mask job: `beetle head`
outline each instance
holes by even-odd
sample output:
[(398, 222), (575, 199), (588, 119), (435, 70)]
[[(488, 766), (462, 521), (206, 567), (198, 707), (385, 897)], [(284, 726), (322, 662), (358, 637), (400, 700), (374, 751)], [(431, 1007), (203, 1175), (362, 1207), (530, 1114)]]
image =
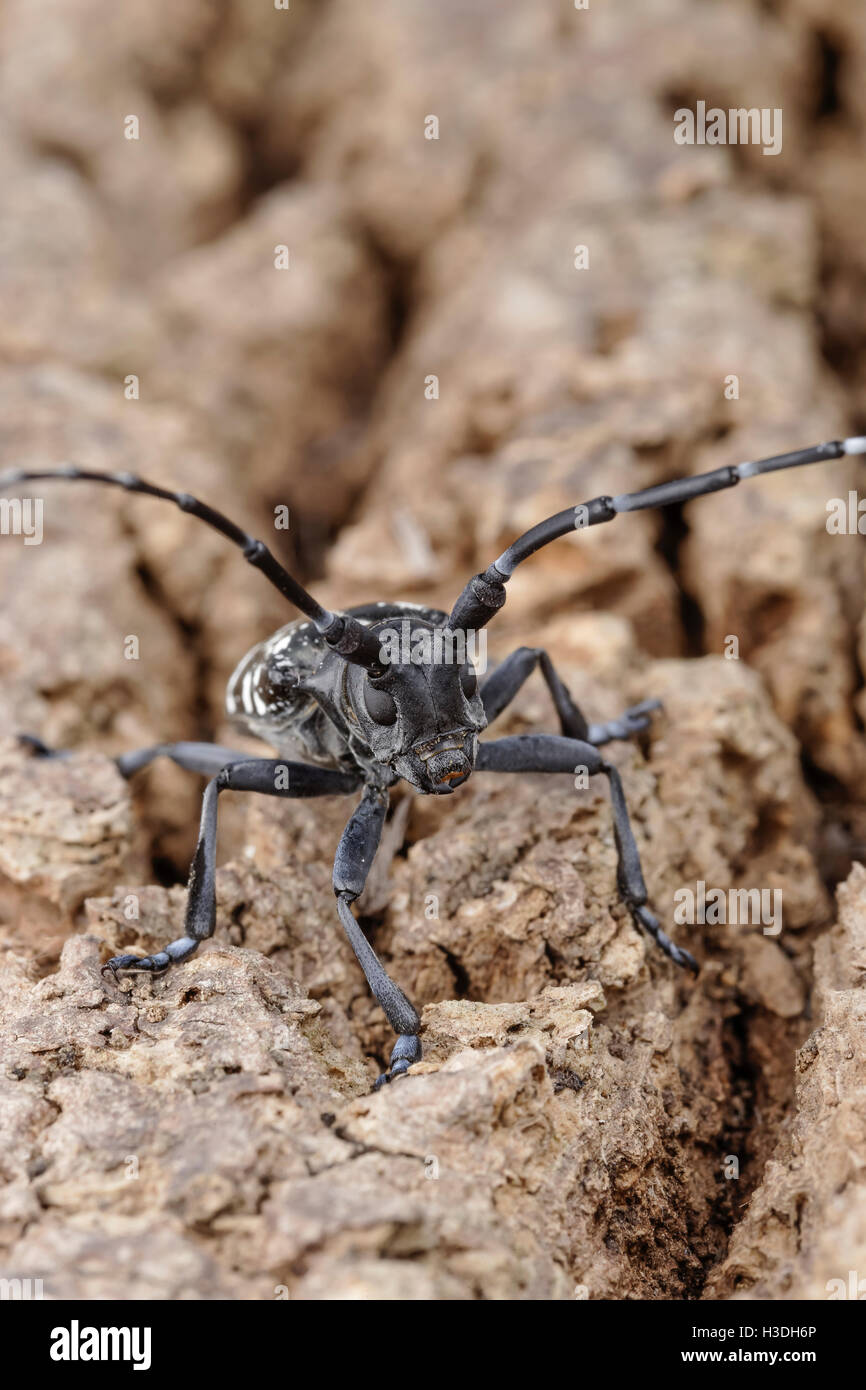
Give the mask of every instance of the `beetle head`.
[(386, 649), (385, 640), (396, 630), (393, 621), (376, 625), (389, 661), (380, 675), (354, 666), (347, 671), (349, 699), (364, 739), (376, 759), (424, 793), (447, 794), (466, 781), (474, 767), (478, 734), (486, 725), (474, 667), (454, 643), (454, 635), (425, 621), (404, 619), (396, 624), (398, 640)]

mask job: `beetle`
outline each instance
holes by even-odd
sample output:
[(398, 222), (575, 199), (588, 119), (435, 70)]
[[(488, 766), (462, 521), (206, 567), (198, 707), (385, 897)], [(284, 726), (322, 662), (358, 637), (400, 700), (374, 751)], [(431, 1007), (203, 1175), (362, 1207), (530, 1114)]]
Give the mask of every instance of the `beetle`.
[[(115, 762), (126, 779), (161, 755), (206, 778), (198, 840), (189, 875), (184, 934), (152, 956), (118, 955), (106, 963), (103, 972), (160, 972), (189, 958), (215, 930), (215, 871), (218, 797), (226, 789), (289, 797), (312, 797), (361, 791), (360, 799), (339, 841), (332, 875), (338, 915), (369, 986), (397, 1037), (377, 1087), (403, 1074), (421, 1057), (418, 1012), (386, 972), (355, 917), (351, 904), (361, 895), (380, 840), (391, 789), (401, 778), (424, 795), (451, 795), (476, 770), (495, 772), (573, 773), (577, 766), (608, 779), (618, 863), (617, 888), (634, 921), (674, 963), (698, 972), (693, 955), (669, 939), (651, 910), (619, 772), (599, 751), (608, 742), (627, 738), (646, 728), (660, 702), (649, 699), (604, 724), (587, 723), (543, 648), (521, 647), (501, 662), (480, 686), (464, 640), (486, 625), (505, 604), (507, 584), (517, 567), (543, 546), (572, 531), (607, 522), (625, 513), (690, 501), (761, 474), (866, 452), (866, 436), (835, 441), (672, 481), (617, 496), (604, 495), (551, 516), (521, 535), (483, 572), (470, 579), (449, 614), (412, 603), (374, 603), (337, 613), (325, 609), (288, 573), (262, 541), (252, 537), (218, 511), (186, 493), (168, 490), (127, 472), (101, 473), (72, 466), (50, 471), (11, 470), (0, 474), (0, 489), (47, 480), (89, 481), (168, 501), (227, 537), (303, 615), (251, 649), (238, 664), (227, 688), (226, 712), (240, 727), (266, 741), (280, 756), (276, 759), (257, 758), (216, 744), (186, 742), (162, 744), (120, 755)], [(480, 733), (503, 711), (536, 668), (547, 683), (559, 719), (560, 734), (532, 733), (480, 742)], [(36, 756), (60, 757), (35, 735), (20, 735)], [(395, 652), (392, 640), (396, 623), (410, 640)]]

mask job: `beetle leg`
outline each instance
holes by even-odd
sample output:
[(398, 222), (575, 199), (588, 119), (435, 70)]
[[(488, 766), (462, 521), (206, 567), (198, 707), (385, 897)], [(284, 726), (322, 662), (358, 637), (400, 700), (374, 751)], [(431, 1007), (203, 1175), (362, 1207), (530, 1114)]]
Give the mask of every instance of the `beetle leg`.
[(350, 792), (358, 786), (358, 779), (354, 774), (278, 760), (246, 758), (224, 766), (208, 783), (204, 791), (198, 843), (190, 869), (184, 935), (154, 955), (142, 957), (122, 955), (111, 958), (103, 968), (103, 974), (110, 972), (116, 978), (119, 971), (159, 973), (192, 955), (201, 941), (213, 936), (216, 918), (215, 880), (217, 836), (217, 804), (220, 793), (227, 790), (250, 791), (285, 797), (309, 797)]
[(670, 940), (647, 905), (647, 893), (636, 843), (630, 821), (621, 780), (617, 769), (604, 761), (593, 744), (554, 735), (528, 734), (480, 743), (476, 765), (477, 771), (518, 772), (574, 772), (577, 767), (584, 768), (589, 775), (600, 773), (607, 777), (610, 788), (618, 860), (617, 881), (619, 893), (637, 925), (651, 936), (662, 951), (678, 965), (697, 971), (698, 966), (691, 954)]
[(639, 854), (631, 825), (619, 771), (611, 764), (603, 764), (602, 771), (609, 781), (614, 821), (614, 828), (618, 857), (618, 883), (621, 897), (628, 907), (635, 922), (655, 940), (660, 949), (676, 963), (697, 973), (699, 968), (693, 956), (686, 950), (676, 945), (661, 928), (658, 920), (647, 906), (647, 891), (643, 876)]
[[(182, 768), (206, 776), (216, 776), (222, 768), (230, 763), (249, 761), (251, 754), (211, 743), (183, 741), (156, 745), (134, 750), (117, 756), (114, 761), (122, 776), (127, 779), (162, 755), (168, 757)], [(60, 759), (69, 757), (72, 750), (51, 749), (39, 736), (27, 733), (21, 733), (16, 736), (19, 743), (30, 750), (35, 758)]]
[(376, 1080), (376, 1089), (406, 1072), (412, 1063), (420, 1060), (422, 1051), (418, 1033), (420, 1022), (417, 1012), (400, 988), (388, 975), (354, 915), (351, 904), (362, 892), (379, 843), (388, 805), (388, 792), (368, 786), (341, 838), (335, 859), (333, 881), (340, 919), (372, 992), (398, 1037), (390, 1055), (389, 1069)]
[(558, 715), (562, 734), (597, 745), (619, 739), (627, 739), (649, 726), (651, 712), (661, 707), (659, 700), (647, 700), (627, 710), (619, 718), (597, 724), (589, 724), (555, 669), (549, 655), (544, 649), (521, 647), (509, 655), (490, 675), (481, 688), (482, 703), (489, 724), (509, 705), (533, 671), (539, 668), (550, 692)]
[(214, 778), (226, 766), (233, 763), (250, 761), (250, 754), (212, 743), (183, 741), (157, 745), (135, 750), (119, 755), (115, 760), (118, 770), (127, 779), (162, 755), (166, 756), (183, 769)]
[(590, 725), (588, 741), (597, 747), (611, 741), (627, 739), (649, 727), (652, 713), (662, 708), (661, 700), (656, 699), (648, 699), (628, 709), (619, 717), (603, 723)]
[(54, 749), (44, 743), (42, 739), (35, 735), (27, 733), (18, 733), (15, 737), (21, 746), (30, 750), (33, 757), (48, 759), (61, 759), (69, 756), (69, 751)]

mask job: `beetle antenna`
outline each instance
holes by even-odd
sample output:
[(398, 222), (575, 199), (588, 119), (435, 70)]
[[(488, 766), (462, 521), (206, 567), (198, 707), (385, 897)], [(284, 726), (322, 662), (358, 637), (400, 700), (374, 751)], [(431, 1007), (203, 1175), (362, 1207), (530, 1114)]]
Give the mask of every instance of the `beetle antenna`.
[(334, 613), (323, 607), (279, 562), (263, 542), (249, 535), (219, 511), (185, 492), (175, 492), (148, 482), (129, 472), (105, 473), (69, 466), (59, 470), (30, 471), (15, 469), (0, 473), (0, 490), (26, 483), (48, 480), (93, 482), (118, 487), (130, 492), (155, 497), (172, 503), (186, 513), (202, 521), (236, 545), (249, 563), (257, 569), (295, 606), (310, 619), (330, 647), (346, 660), (378, 673), (387, 663), (382, 660), (380, 644), (370, 631), (350, 615)]
[(750, 461), (616, 496), (602, 496), (562, 511), (537, 524), (514, 541), (487, 570), (471, 579), (457, 600), (447, 622), (451, 629), (474, 630), (485, 625), (505, 603), (505, 585), (518, 565), (548, 543), (572, 531), (610, 521), (622, 513), (681, 503), (737, 485), (741, 480), (762, 474), (852, 455), (866, 455), (866, 435), (822, 444), (756, 461)]

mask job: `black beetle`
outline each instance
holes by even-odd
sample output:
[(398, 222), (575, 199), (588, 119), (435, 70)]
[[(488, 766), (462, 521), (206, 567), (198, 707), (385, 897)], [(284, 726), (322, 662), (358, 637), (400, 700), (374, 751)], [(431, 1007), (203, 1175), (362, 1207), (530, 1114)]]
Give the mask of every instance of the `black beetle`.
[[(189, 957), (214, 930), (217, 799), (226, 788), (293, 798), (363, 792), (336, 850), (333, 881), (340, 919), (373, 993), (397, 1035), (387, 1071), (376, 1085), (403, 1073), (421, 1056), (418, 1014), (399, 987), (388, 977), (349, 906), (361, 894), (378, 846), (387, 809), (389, 788), (402, 778), (424, 794), (450, 794), (477, 769), (496, 772), (602, 773), (610, 785), (618, 859), (618, 888), (635, 921), (675, 963), (697, 970), (693, 956), (670, 940), (647, 905), (647, 893), (619, 774), (599, 753), (599, 746), (645, 729), (657, 701), (648, 700), (605, 724), (588, 724), (543, 649), (521, 647), (498, 666), (479, 688), (466, 640), (484, 627), (505, 602), (506, 584), (517, 566), (542, 546), (571, 531), (606, 522), (622, 513), (689, 501), (763, 473), (866, 452), (866, 437), (857, 437), (731, 466), (619, 496), (602, 496), (549, 517), (522, 535), (483, 573), (470, 580), (449, 614), (410, 603), (373, 604), (336, 614), (324, 609), (284, 568), (261, 541), (253, 539), (222, 514), (187, 494), (166, 490), (127, 473), (105, 474), (71, 467), (56, 471), (13, 470), (0, 475), (0, 488), (53, 479), (100, 482), (169, 501), (226, 536), (305, 615), (251, 650), (232, 675), (227, 694), (228, 714), (283, 755), (277, 760), (256, 758), (213, 744), (182, 742), (137, 750), (116, 759), (126, 778), (161, 754), (210, 779), (204, 792), (198, 844), (190, 871), (184, 935), (151, 957), (117, 956), (107, 963), (105, 970), (158, 972)], [(532, 733), (479, 743), (479, 734), (507, 706), (534, 668), (539, 667), (552, 696), (562, 729), (559, 735)], [(41, 757), (63, 756), (30, 734), (20, 736)]]

